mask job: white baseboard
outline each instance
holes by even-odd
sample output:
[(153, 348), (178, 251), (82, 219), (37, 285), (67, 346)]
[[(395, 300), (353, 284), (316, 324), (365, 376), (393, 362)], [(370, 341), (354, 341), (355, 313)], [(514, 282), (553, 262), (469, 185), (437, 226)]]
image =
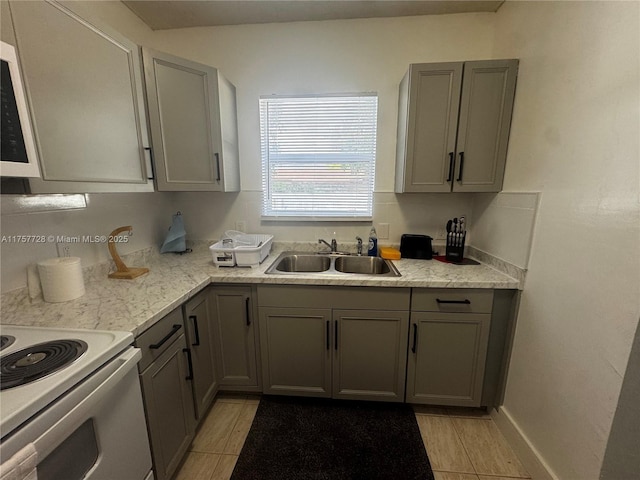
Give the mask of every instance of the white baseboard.
[(522, 431), (504, 406), (500, 406), (499, 410), (491, 409), (491, 416), (496, 425), (531, 476), (533, 480), (559, 480), (537, 450)]

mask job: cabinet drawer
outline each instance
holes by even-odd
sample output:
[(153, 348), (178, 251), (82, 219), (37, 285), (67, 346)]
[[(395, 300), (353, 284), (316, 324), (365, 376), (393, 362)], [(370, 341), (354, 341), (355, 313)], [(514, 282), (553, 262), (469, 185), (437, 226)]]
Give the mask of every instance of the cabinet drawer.
[(178, 307), (140, 335), (135, 342), (136, 346), (142, 350), (142, 358), (138, 364), (139, 372), (142, 372), (172, 344), (183, 332), (183, 319), (181, 307)]
[(408, 310), (409, 304), (410, 292), (409, 288), (363, 287), (301, 286), (262, 285), (258, 287), (258, 305), (262, 307), (309, 308), (365, 309), (380, 310)]
[(493, 301), (493, 290), (485, 289), (423, 289), (415, 288), (412, 293), (411, 310), (416, 311), (444, 312), (457, 313), (491, 313)]

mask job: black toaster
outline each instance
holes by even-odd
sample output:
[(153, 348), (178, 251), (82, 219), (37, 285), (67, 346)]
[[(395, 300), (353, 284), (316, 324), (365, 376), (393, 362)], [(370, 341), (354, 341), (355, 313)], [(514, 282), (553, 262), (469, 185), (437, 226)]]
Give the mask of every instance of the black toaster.
[(402, 234), (401, 239), (400, 250), (402, 258), (421, 259), (432, 259), (433, 254), (432, 245), (432, 237), (426, 235), (410, 234)]

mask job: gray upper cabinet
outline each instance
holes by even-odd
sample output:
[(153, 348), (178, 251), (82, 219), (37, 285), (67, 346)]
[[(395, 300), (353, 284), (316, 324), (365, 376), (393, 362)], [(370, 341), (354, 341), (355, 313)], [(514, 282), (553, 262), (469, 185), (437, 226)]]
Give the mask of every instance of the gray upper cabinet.
[(413, 64), (400, 84), (395, 192), (499, 192), (502, 187), (518, 66), (518, 60), (490, 60), (452, 63)]
[(451, 190), (451, 182), (447, 180), (449, 173), (449, 159), (454, 157), (463, 63), (440, 63), (438, 64), (416, 64), (411, 66), (401, 83), (400, 90), (396, 173), (396, 192), (447, 192)]
[(83, 18), (67, 7), (53, 1), (9, 2), (15, 31), (17, 47), (33, 120), (35, 139), (41, 163), (42, 180), (30, 180), (32, 192), (153, 191), (153, 183), (148, 179), (150, 159), (144, 148), (149, 146), (143, 94), (140, 55), (138, 46), (109, 28), (93, 20)]
[(163, 191), (236, 191), (240, 190), (235, 87), (219, 73), (216, 68), (145, 48), (143, 53), (148, 106), (156, 174), (157, 189)]

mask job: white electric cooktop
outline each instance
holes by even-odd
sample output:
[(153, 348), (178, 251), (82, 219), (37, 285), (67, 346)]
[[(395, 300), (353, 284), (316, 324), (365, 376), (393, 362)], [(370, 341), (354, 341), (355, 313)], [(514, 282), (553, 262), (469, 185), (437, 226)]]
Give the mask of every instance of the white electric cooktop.
[[(24, 422), (90, 375), (133, 343), (133, 335), (129, 332), (120, 332), (74, 329), (28, 327), (0, 325), (0, 334), (2, 338), (0, 382), (0, 431), (3, 438)], [(28, 383), (20, 384), (23, 380)]]

